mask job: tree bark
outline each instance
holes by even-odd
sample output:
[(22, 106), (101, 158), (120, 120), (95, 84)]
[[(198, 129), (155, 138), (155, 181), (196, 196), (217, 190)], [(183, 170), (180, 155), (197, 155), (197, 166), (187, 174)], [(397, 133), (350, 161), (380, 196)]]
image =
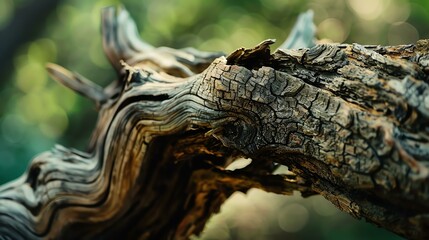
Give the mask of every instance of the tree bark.
[[(311, 48), (270, 50), (271, 40), (267, 40), (252, 49), (239, 49), (225, 57), (220, 53), (208, 53), (189, 48), (178, 50), (164, 47), (156, 48), (138, 39), (136, 28), (124, 9), (107, 8), (103, 12), (103, 41), (106, 54), (118, 74), (118, 80), (103, 89), (76, 73), (72, 73), (56, 65), (48, 64), (48, 71), (58, 81), (95, 102), (100, 113), (87, 153), (59, 146), (36, 157), (21, 178), (0, 187), (0, 239), (108, 239), (127, 238), (150, 239), (186, 239), (201, 232), (209, 218), (233, 192), (258, 188), (281, 195), (299, 191), (305, 196), (321, 194), (343, 211), (411, 239), (429, 238), (429, 189), (428, 185), (429, 135), (429, 40), (420, 40), (414, 45), (388, 46), (364, 46), (357, 44), (320, 44)], [(243, 169), (230, 171), (225, 168), (239, 157), (249, 157), (253, 161)], [(274, 170), (281, 165), (287, 166), (294, 174), (288, 175), (274, 175)]]

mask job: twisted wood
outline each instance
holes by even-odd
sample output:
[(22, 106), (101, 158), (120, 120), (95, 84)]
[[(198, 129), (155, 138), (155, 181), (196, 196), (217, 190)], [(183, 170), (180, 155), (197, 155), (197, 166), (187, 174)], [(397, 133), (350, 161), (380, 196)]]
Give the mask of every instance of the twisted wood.
[[(103, 43), (106, 54), (118, 74), (118, 80), (103, 89), (78, 74), (53, 64), (48, 64), (48, 72), (59, 82), (94, 101), (100, 112), (87, 153), (59, 146), (36, 157), (22, 177), (0, 187), (0, 239), (186, 239), (201, 232), (207, 220), (233, 192), (257, 188), (280, 194), (289, 194), (297, 190), (305, 196), (319, 193), (344, 211), (408, 238), (421, 239), (428, 237), (429, 191), (428, 187), (429, 133), (429, 40), (421, 40), (415, 44), (396, 46), (364, 46), (357, 44), (320, 44), (310, 48), (290, 49), (313, 44), (293, 36), (272, 54), (269, 46), (275, 41), (267, 40), (252, 49), (239, 49), (225, 57), (222, 53), (201, 52), (191, 48), (178, 50), (164, 47), (156, 48), (140, 40), (135, 26), (124, 9), (106, 8), (103, 12)], [(231, 172), (225, 168), (239, 157), (252, 158), (251, 165)], [(286, 165), (294, 175), (274, 175), (274, 170), (280, 165)], [(308, 35), (308, 24), (300, 24), (307, 27), (295, 34)], [(311, 20), (311, 13), (307, 13), (302, 21)]]

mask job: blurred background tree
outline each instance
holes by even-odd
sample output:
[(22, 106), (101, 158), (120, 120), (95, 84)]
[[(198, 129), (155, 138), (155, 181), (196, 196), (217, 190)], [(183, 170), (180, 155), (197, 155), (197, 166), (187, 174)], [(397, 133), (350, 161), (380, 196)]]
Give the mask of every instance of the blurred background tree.
[[(48, 0), (0, 0), (0, 137), (0, 184), (18, 177), (25, 169), (29, 160), (37, 154), (50, 148), (56, 143), (84, 150), (96, 118), (93, 104), (49, 80), (44, 68), (45, 62), (54, 62), (78, 72), (101, 85), (106, 85), (116, 77), (103, 54), (100, 35), (100, 10), (103, 6), (122, 4), (128, 9), (139, 27), (143, 39), (156, 46), (168, 46), (176, 48), (191, 46), (201, 50), (230, 52), (239, 47), (251, 47), (266, 38), (277, 38), (279, 44), (286, 38), (299, 13), (313, 8), (319, 39), (330, 39), (335, 42), (390, 45), (413, 43), (420, 38), (429, 38), (429, 0), (251, 0), (228, 1), (224, 0), (180, 0), (100, 0), (96, 1)], [(395, 235), (342, 213), (321, 197), (300, 198), (299, 194), (291, 197), (279, 196), (252, 189), (247, 195), (237, 193), (222, 207), (222, 211), (212, 219), (200, 239), (304, 239), (308, 238), (327, 239), (400, 239)]]

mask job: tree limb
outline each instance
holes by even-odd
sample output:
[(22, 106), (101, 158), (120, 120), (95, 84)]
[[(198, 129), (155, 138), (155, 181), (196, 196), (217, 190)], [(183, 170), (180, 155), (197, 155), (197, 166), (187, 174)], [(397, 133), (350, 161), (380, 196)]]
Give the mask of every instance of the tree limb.
[[(118, 74), (118, 81), (103, 89), (76, 75), (52, 66), (50, 71), (61, 83), (94, 100), (99, 106), (99, 118), (87, 153), (58, 146), (34, 159), (26, 173), (20, 179), (0, 187), (0, 235), (5, 239), (60, 239), (95, 238), (186, 239), (191, 235), (200, 233), (209, 218), (233, 192), (257, 188), (281, 194), (291, 194), (295, 189), (305, 195), (321, 194), (342, 210), (358, 218), (363, 218), (400, 235), (415, 239), (428, 238), (428, 227), (429, 85), (429, 40), (420, 40), (417, 44), (385, 47), (339, 44), (320, 44), (313, 47), (293, 50), (281, 48), (270, 54), (270, 39), (251, 49), (239, 49), (225, 58), (218, 53), (206, 53), (191, 49), (156, 48), (136, 39), (135, 27), (124, 9), (107, 8), (103, 12), (103, 27), (104, 47), (110, 61)], [(252, 158), (252, 164), (240, 170), (228, 171), (225, 167), (241, 156)], [(295, 175), (285, 176), (272, 174), (279, 164), (287, 166)]]

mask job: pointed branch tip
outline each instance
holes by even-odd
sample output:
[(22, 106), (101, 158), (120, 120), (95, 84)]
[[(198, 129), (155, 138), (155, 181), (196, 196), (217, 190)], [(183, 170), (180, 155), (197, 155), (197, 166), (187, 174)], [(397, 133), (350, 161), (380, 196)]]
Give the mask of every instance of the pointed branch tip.
[(292, 49), (309, 48), (315, 46), (315, 38), (316, 28), (313, 22), (313, 16), (314, 14), (312, 10), (309, 10), (300, 14), (298, 17), (298, 19), (294, 25), (287, 39), (281, 45), (278, 49)]
[(103, 103), (109, 97), (105, 93), (103, 88), (82, 76), (80, 74), (71, 72), (63, 67), (56, 64), (51, 63), (47, 63), (46, 68), (50, 76), (55, 80), (68, 88), (93, 101), (99, 104)]

